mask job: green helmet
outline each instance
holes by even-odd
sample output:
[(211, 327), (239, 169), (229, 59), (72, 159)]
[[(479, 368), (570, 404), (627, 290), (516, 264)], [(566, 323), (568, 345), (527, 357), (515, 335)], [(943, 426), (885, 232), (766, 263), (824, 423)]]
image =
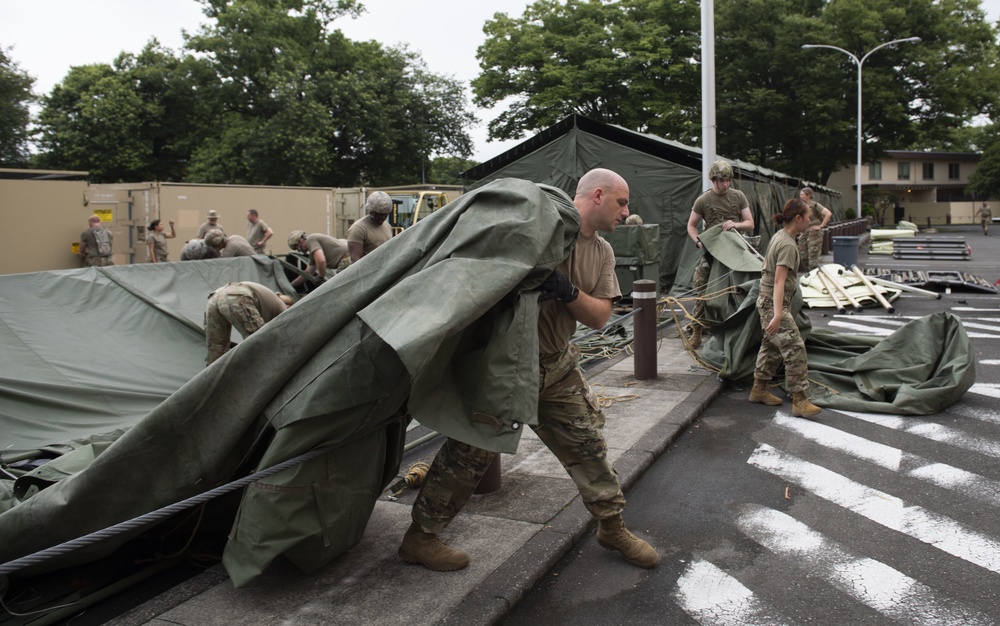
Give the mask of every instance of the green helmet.
[(288, 245), (290, 249), (294, 250), (298, 250), (298, 243), (301, 238), (305, 236), (305, 232), (301, 230), (294, 230), (289, 234), (288, 241)]
[(721, 160), (716, 160), (711, 166), (709, 172), (709, 179), (714, 180), (718, 178), (729, 179), (733, 179), (733, 171), (731, 166), (728, 162)]
[(226, 240), (226, 235), (220, 230), (214, 229), (207, 232), (204, 238), (204, 244), (212, 248), (219, 248)]

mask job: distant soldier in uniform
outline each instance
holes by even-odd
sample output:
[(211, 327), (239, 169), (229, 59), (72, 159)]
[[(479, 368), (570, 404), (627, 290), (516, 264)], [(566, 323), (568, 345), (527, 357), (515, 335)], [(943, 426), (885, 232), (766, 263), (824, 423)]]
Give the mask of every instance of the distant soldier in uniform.
[[(624, 179), (608, 169), (595, 169), (581, 177), (573, 203), (583, 219), (574, 251), (543, 284), (538, 322), (540, 379), (539, 384), (538, 425), (531, 427), (562, 464), (580, 492), (584, 505), (598, 522), (597, 542), (604, 548), (621, 552), (629, 563), (640, 567), (651, 568), (660, 560), (654, 548), (628, 531), (621, 516), (625, 502), (616, 473), (608, 459), (603, 429), (605, 416), (598, 406), (578, 364), (579, 349), (569, 341), (579, 321), (593, 328), (601, 328), (610, 317), (613, 300), (621, 295), (614, 270), (615, 262), (613, 249), (597, 232), (611, 232), (628, 213), (629, 189)], [(398, 551), (403, 560), (437, 571), (454, 571), (469, 565), (469, 555), (442, 542), (438, 536), (465, 505), (496, 454), (449, 438), (437, 454), (412, 509), (412, 521)]]
[(209, 210), (206, 215), (207, 221), (200, 226), (196, 236), (199, 239), (204, 239), (207, 234), (210, 230), (220, 230), (225, 234), (224, 228), (218, 223), (219, 215), (216, 210)]
[(265, 246), (267, 242), (273, 235), (272, 229), (264, 222), (259, 217), (257, 209), (249, 209), (247, 213), (248, 226), (246, 239), (253, 248), (259, 254), (265, 253)]
[(983, 229), (984, 235), (988, 236), (989, 226), (992, 220), (991, 208), (983, 201), (981, 208), (977, 211), (976, 215), (979, 215), (981, 220), (981, 225)]
[(88, 218), (88, 229), (81, 233), (78, 254), (84, 261), (86, 267), (96, 266), (100, 267), (113, 265), (112, 252), (113, 235), (110, 231), (102, 226), (100, 216), (93, 215)]
[(180, 256), (180, 261), (215, 259), (220, 257), (220, 253), (217, 249), (207, 246), (203, 239), (194, 238), (186, 242), (181, 251)]
[(170, 234), (166, 234), (162, 223), (160, 219), (156, 219), (149, 223), (146, 237), (147, 241), (149, 260), (153, 263), (160, 263), (168, 261), (168, 252), (166, 243), (166, 239), (175, 238), (176, 234), (174, 223), (171, 219), (169, 222), (170, 230)]
[[(349, 266), (351, 261), (348, 251), (347, 241), (335, 238), (319, 233), (307, 235), (302, 230), (296, 230), (289, 233), (288, 244), (291, 250), (308, 254), (310, 260), (306, 272), (317, 277), (321, 283), (327, 279), (327, 269), (342, 270)], [(294, 288), (305, 281), (304, 276), (298, 276), (290, 283)]]
[(801, 264), (797, 271), (804, 273), (812, 270), (818, 267), (822, 249), (824, 234), (822, 229), (827, 226), (832, 216), (832, 212), (824, 206), (813, 200), (813, 190), (809, 187), (804, 187), (800, 192), (800, 199), (804, 201), (810, 209), (809, 214), (810, 228), (798, 237), (798, 246)]
[(216, 290), (209, 295), (205, 313), (205, 322), (207, 349), (206, 361), (209, 365), (229, 351), (231, 331), (234, 326), (244, 339), (251, 335), (292, 305), (293, 301), (289, 296), (275, 292), (256, 282), (244, 281), (230, 283)]
[[(709, 171), (709, 177), (712, 182), (712, 188), (701, 195), (694, 203), (687, 225), (688, 236), (700, 250), (703, 246), (698, 239), (698, 225), (704, 219), (706, 229), (721, 224), (724, 230), (753, 231), (754, 223), (747, 198), (743, 192), (731, 188), (733, 170), (728, 162), (719, 160), (713, 163)], [(693, 287), (698, 297), (692, 313), (694, 320), (689, 324), (688, 329), (692, 346), (696, 348), (701, 345), (703, 332), (707, 325), (704, 319), (705, 304), (703, 299), (711, 270), (711, 257), (703, 251), (693, 274)]]
[(777, 226), (782, 227), (769, 241), (756, 304), (764, 336), (761, 342), (754, 373), (754, 384), (749, 397), (750, 402), (776, 406), (782, 404), (781, 400), (770, 392), (768, 384), (784, 361), (786, 390), (793, 398), (792, 412), (794, 416), (811, 417), (822, 411), (808, 399), (808, 362), (804, 342), (792, 316), (790, 306), (798, 284), (799, 251), (795, 237), (810, 228), (809, 207), (802, 198), (794, 198), (787, 201), (781, 213), (772, 216)]
[(369, 196), (365, 205), (366, 215), (352, 224), (347, 233), (347, 242), (351, 263), (356, 262), (390, 239), (392, 235), (391, 227), (386, 221), (392, 210), (392, 201), (389, 195), (384, 192), (376, 191)]
[(243, 256), (253, 256), (256, 252), (245, 238), (237, 235), (227, 236), (220, 230), (211, 230), (206, 235), (204, 241), (206, 245), (219, 251), (221, 258), (229, 258)]

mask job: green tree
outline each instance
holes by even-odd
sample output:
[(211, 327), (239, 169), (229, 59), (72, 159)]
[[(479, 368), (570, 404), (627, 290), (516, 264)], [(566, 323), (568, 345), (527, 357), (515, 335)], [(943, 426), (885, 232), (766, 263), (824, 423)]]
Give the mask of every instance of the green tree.
[(0, 167), (22, 167), (27, 165), (29, 157), (28, 150), (30, 113), (29, 106), (35, 99), (32, 90), (34, 79), (19, 68), (18, 64), (0, 46)]
[(470, 155), (472, 142), (465, 129), (473, 122), (459, 82), (429, 73), (418, 56), (404, 49), (386, 49), (376, 42), (352, 42), (329, 26), (334, 19), (359, 11), (357, 3), (291, 0), (203, 0), (207, 13), (214, 21), (188, 40), (189, 48), (207, 58), (219, 81), (214, 97), (221, 103), (210, 134), (191, 156), (190, 181), (309, 185), (399, 184), (416, 181), (434, 154)]
[[(805, 43), (833, 45), (860, 55), (893, 38), (920, 36), (922, 42), (882, 48), (865, 62), (863, 107), (865, 159), (876, 158), (886, 150), (949, 144), (968, 136), (962, 131), (978, 114), (996, 115), (1000, 85), (995, 28), (987, 22), (976, 0), (716, 0), (716, 96), (719, 152), (823, 184), (833, 172), (856, 161), (857, 67), (848, 56), (835, 50), (800, 48)], [(519, 138), (524, 132), (540, 130), (573, 111), (599, 120), (693, 144), (700, 144), (700, 40), (699, 3), (688, 0), (623, 0), (613, 3), (596, 0), (537, 0), (518, 19), (499, 13), (484, 27), (488, 39), (478, 52), (482, 73), (473, 81), (476, 104), (485, 107), (503, 106), (504, 111), (490, 124), (489, 135), (498, 139)]]
[(459, 157), (436, 157), (431, 163), (429, 176), (427, 178), (427, 183), (438, 184), (462, 185), (467, 182), (461, 177), (461, 173), (477, 165), (476, 161)]
[(527, 132), (540, 130), (571, 113), (685, 141), (693, 139), (698, 127), (700, 69), (696, 62), (700, 28), (698, 3), (688, 0), (626, 0), (609, 4), (600, 0), (537, 0), (517, 19), (498, 12), (484, 27), (487, 39), (477, 52), (482, 74), (472, 81), (475, 104), (485, 108), (503, 105), (504, 111), (488, 125), (491, 139), (517, 139)]
[(981, 137), (985, 145), (982, 156), (975, 170), (970, 176), (966, 192), (980, 198), (1000, 198), (1000, 125), (995, 124), (983, 129)]

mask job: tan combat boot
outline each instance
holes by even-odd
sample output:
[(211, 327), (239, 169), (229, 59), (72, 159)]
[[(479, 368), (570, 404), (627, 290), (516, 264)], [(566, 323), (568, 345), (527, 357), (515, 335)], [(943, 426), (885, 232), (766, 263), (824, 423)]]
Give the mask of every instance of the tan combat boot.
[(420, 564), (434, 571), (446, 572), (459, 570), (464, 568), (470, 563), (469, 554), (452, 548), (440, 540), (437, 535), (423, 532), (419, 525), (413, 522), (406, 533), (398, 550), (399, 556), (405, 561), (412, 564)]
[(778, 406), (782, 404), (782, 400), (770, 392), (767, 382), (755, 379), (753, 387), (750, 393), (749, 400), (752, 403), (763, 404), (773, 406)]
[(822, 409), (812, 404), (805, 392), (794, 392), (792, 396), (793, 404), (792, 416), (803, 417), (813, 417), (821, 412)]
[(651, 568), (659, 562), (660, 558), (655, 549), (647, 542), (638, 538), (625, 527), (624, 521), (620, 514), (607, 519), (599, 520), (597, 538), (599, 545), (606, 549), (621, 552), (629, 563), (644, 568)]

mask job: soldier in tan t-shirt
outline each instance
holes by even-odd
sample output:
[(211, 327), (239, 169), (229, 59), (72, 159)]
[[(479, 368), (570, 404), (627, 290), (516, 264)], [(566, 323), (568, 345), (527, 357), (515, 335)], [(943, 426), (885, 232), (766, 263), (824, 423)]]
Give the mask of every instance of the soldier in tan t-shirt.
[[(539, 390), (538, 425), (532, 428), (563, 465), (577, 487), (588, 511), (599, 521), (597, 540), (602, 547), (621, 552), (630, 564), (648, 568), (660, 561), (656, 549), (626, 530), (621, 514), (626, 503), (615, 471), (609, 461), (603, 430), (605, 419), (578, 365), (579, 349), (569, 341), (579, 322), (596, 329), (602, 328), (611, 315), (613, 299), (621, 295), (614, 271), (614, 255), (610, 245), (598, 235), (598, 230), (611, 231), (628, 215), (629, 187), (622, 177), (608, 169), (595, 169), (581, 177), (573, 202), (583, 221), (574, 251), (541, 286), (539, 326)], [(449, 438), (438, 452), (412, 509), (412, 523), (398, 551), (403, 560), (437, 571), (451, 571), (466, 567), (470, 556), (443, 543), (437, 536), (461, 510), (496, 454)]]
[(384, 192), (376, 191), (369, 196), (365, 204), (366, 215), (352, 224), (347, 233), (347, 244), (352, 264), (356, 262), (389, 240), (392, 236), (392, 229), (386, 221), (392, 209), (392, 201), (389, 195)]

